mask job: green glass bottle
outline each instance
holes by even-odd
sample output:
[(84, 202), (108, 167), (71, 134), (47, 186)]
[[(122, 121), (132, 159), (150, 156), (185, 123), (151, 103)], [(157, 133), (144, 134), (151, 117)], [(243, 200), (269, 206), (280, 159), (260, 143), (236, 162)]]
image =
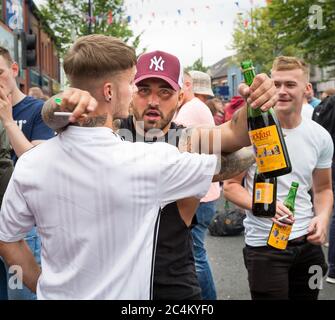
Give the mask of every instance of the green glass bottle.
[[(259, 108), (255, 109), (248, 106), (247, 113), (249, 136), (254, 149), (258, 170), (266, 178), (281, 176), (291, 172), (292, 168), (289, 156), (281, 128), (274, 111), (271, 107), (267, 112), (262, 112)], [(252, 62), (249, 60), (241, 63), (242, 70), (246, 84), (250, 86), (255, 78), (255, 72)]]
[[(267, 243), (270, 246), (281, 250), (285, 250), (286, 249), (290, 234), (292, 229), (292, 225), (288, 224), (283, 226), (279, 226), (278, 224), (273, 223), (269, 235)], [(284, 204), (293, 214), (294, 216), (295, 206), (295, 201), (299, 185), (300, 184), (296, 182), (292, 182), (289, 192), (284, 202)]]
[(276, 212), (277, 183), (277, 178), (275, 177), (266, 178), (256, 169), (254, 177), (253, 191), (252, 204), (252, 212), (255, 216), (260, 217), (270, 218), (275, 216)]

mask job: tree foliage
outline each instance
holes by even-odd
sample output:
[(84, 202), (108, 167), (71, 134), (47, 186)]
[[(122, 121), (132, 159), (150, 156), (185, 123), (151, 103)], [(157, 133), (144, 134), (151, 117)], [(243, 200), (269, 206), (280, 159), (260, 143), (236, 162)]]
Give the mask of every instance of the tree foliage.
[(64, 54), (77, 37), (93, 33), (111, 35), (123, 39), (128, 44), (133, 37), (131, 45), (137, 47), (140, 40), (140, 34), (133, 38), (134, 34), (129, 27), (128, 21), (123, 8), (123, 0), (91, 0), (92, 7), (91, 12), (91, 19), (89, 12), (89, 1), (77, 0), (48, 0), (47, 3), (40, 8), (40, 17), (43, 23), (44, 28), (53, 34), (60, 55)]
[(335, 19), (334, 0), (274, 0), (265, 7), (255, 9), (248, 13), (248, 17), (244, 19), (250, 21), (247, 28), (243, 22), (243, 17), (239, 17), (236, 22), (233, 37), (233, 47), (237, 52), (237, 59), (240, 61), (250, 57), (258, 67), (258, 71), (267, 72), (270, 70), (273, 59), (279, 55), (291, 55), (303, 58), (308, 62), (314, 65), (327, 66), (335, 64)]
[(203, 63), (202, 59), (200, 58), (196, 60), (191, 66), (187, 66), (185, 69), (186, 71), (195, 70), (204, 72), (208, 72), (206, 71), (210, 68), (208, 66), (204, 66)]

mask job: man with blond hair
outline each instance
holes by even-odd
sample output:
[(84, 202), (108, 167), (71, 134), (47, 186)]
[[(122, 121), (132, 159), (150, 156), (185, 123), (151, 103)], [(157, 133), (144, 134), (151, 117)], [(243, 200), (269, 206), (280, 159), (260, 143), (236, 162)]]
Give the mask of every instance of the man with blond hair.
[[(282, 128), (292, 165), (292, 173), (277, 178), (277, 213), (285, 209), (283, 202), (288, 193), (292, 181), (297, 181), (299, 185), (295, 206), (295, 220), (286, 250), (280, 250), (267, 246), (267, 241), (272, 224), (271, 219), (259, 218), (253, 215), (251, 211), (253, 182), (256, 166), (252, 165), (247, 172), (229, 180), (225, 180), (224, 189), (225, 197), (239, 206), (246, 209), (246, 219), (244, 220), (245, 234), (244, 262), (248, 272), (249, 285), (252, 299), (300, 299), (308, 300), (317, 299), (322, 278), (327, 269), (321, 246), (326, 240), (333, 203), (331, 176), (331, 168), (333, 152), (333, 144), (330, 136), (327, 131), (318, 124), (310, 119), (301, 116), (302, 105), (309, 83), (309, 68), (303, 61), (293, 57), (280, 56), (274, 60), (271, 74), (279, 96), (275, 111)], [(311, 279), (313, 273), (317, 272), (317, 286)], [(309, 192), (313, 190), (313, 205)], [(245, 177), (244, 187), (240, 184)]]

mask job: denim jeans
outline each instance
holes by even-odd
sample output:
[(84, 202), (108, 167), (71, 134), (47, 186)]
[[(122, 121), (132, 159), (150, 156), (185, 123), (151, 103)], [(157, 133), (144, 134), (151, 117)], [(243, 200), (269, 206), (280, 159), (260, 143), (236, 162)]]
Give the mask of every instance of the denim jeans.
[(334, 278), (335, 278), (335, 210), (333, 210), (333, 215), (331, 219), (330, 229), (329, 234), (329, 239), (328, 258), (329, 271), (328, 276)]
[[(34, 227), (27, 235), (24, 240), (26, 241), (32, 252), (35, 258), (35, 260), (40, 266), (41, 260), (40, 262), (41, 244), (40, 238), (38, 235), (36, 231), (36, 227)], [(8, 300), (36, 300), (36, 295), (27, 288), (24, 284), (22, 289), (17, 288), (13, 289), (8, 287), (7, 289), (8, 295)], [(8, 272), (8, 268), (6, 268), (7, 274), (7, 285), (10, 278), (10, 277), (14, 275)]]
[(212, 202), (202, 203), (201, 202), (196, 212), (197, 223), (192, 230), (195, 264), (197, 275), (201, 289), (202, 299), (207, 300), (216, 300), (216, 291), (213, 278), (206, 251), (204, 244), (205, 240), (205, 236), (209, 225), (215, 214), (215, 205), (216, 201), (210, 201)]
[(334, 206), (333, 213), (330, 224), (329, 235), (328, 261), (329, 269), (328, 276), (334, 278), (335, 278), (335, 167), (334, 162), (333, 160), (332, 169), (332, 180), (334, 199)]
[(0, 259), (0, 300), (8, 300), (7, 287), (7, 277), (6, 270), (4, 262), (3, 263), (1, 256)]

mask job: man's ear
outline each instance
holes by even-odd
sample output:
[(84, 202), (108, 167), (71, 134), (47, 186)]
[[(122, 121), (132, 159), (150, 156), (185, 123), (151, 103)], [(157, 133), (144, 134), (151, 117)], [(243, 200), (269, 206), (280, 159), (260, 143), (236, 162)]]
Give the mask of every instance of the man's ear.
[(305, 91), (304, 94), (305, 92), (305, 96), (307, 99), (309, 95), (311, 95), (313, 88), (312, 90), (312, 85), (311, 83), (307, 83), (305, 87)]
[(180, 107), (183, 101), (184, 97), (184, 91), (182, 90), (181, 89), (178, 95), (178, 107)]
[(13, 76), (16, 78), (18, 76), (19, 72), (19, 67), (17, 63), (18, 62), (13, 62), (11, 66), (12, 72), (13, 72)]
[(112, 101), (112, 99), (114, 91), (114, 87), (113, 83), (110, 82), (106, 82), (104, 85), (103, 89), (103, 93), (104, 95), (105, 101), (110, 102)]

